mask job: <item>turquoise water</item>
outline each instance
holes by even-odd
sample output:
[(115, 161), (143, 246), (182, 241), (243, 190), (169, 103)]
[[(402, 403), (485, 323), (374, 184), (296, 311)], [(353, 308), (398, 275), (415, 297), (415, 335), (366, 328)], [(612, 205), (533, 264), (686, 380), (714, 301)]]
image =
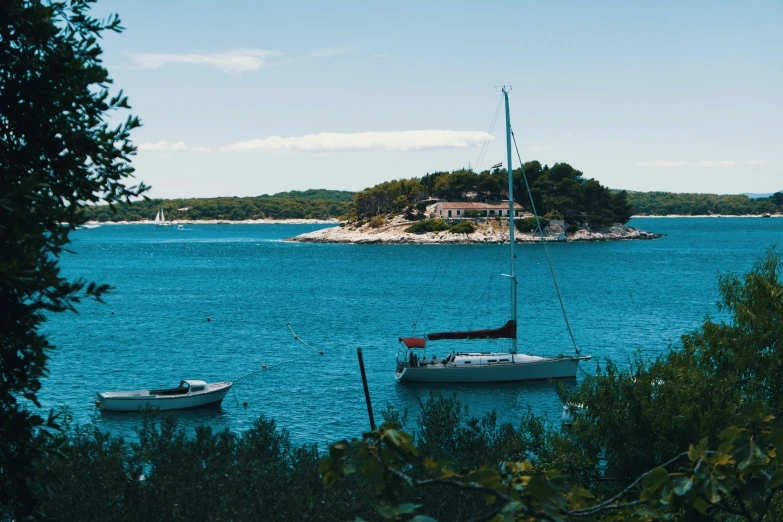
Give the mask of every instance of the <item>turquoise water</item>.
[[(508, 270), (507, 246), (324, 245), (289, 243), (281, 239), (319, 228), (315, 225), (187, 225), (185, 230), (128, 225), (76, 231), (72, 254), (62, 259), (65, 274), (113, 284), (115, 289), (103, 305), (88, 301), (79, 306), (80, 314), (55, 314), (45, 326), (55, 345), (41, 396), (44, 407), (67, 405), (80, 423), (94, 417), (100, 427), (127, 436), (139, 422), (138, 415), (95, 413), (95, 392), (176, 385), (180, 379), (228, 380), (266, 365), (274, 367), (241, 381), (219, 409), (177, 413), (185, 427), (201, 423), (242, 431), (261, 414), (273, 418), (299, 442), (324, 442), (357, 435), (368, 426), (355, 348), (362, 346), (375, 412), (390, 403), (415, 415), (430, 386), (397, 384), (393, 377), (397, 337), (410, 335), (415, 321), (417, 333), (502, 326), (510, 314), (508, 279), (498, 275)], [(654, 357), (716, 311), (718, 272), (747, 271), (771, 244), (783, 244), (783, 219), (722, 218), (718, 219), (633, 219), (630, 225), (668, 235), (660, 240), (601, 243), (553, 244), (549, 247), (576, 339), (584, 353), (624, 364), (638, 350), (646, 357)], [(520, 245), (516, 256), (519, 284), (520, 351), (550, 356), (572, 350), (541, 245)], [(550, 383), (440, 386), (439, 390), (455, 394), (477, 414), (496, 409), (502, 421), (514, 421), (529, 407), (553, 420), (559, 418), (561, 406)], [(495, 341), (431, 342), (432, 353), (442, 356), (455, 349), (494, 349), (508, 345)], [(325, 352), (321, 357), (293, 339), (286, 322), (312, 347)], [(593, 360), (582, 367), (590, 373), (596, 368)]]

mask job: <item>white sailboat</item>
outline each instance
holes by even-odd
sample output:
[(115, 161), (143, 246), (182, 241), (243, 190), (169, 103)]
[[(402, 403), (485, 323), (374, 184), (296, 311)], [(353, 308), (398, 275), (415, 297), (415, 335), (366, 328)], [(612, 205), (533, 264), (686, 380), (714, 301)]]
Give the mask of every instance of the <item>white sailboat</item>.
[(160, 208), (154, 220), (156, 226), (171, 226), (170, 222), (165, 221), (165, 217), (163, 213), (162, 208)]
[[(546, 357), (517, 354), (517, 281), (515, 275), (514, 234), (513, 217), (509, 221), (510, 249), (510, 275), (512, 318), (501, 328), (482, 330), (432, 333), (423, 338), (415, 337), (399, 338), (404, 348), (398, 353), (395, 378), (402, 382), (449, 383), (476, 383), (542, 380), (557, 378), (575, 378), (580, 360), (590, 360), (591, 356), (582, 356), (574, 341), (575, 354)], [(444, 359), (420, 359), (415, 351), (426, 349), (427, 342), (448, 340), (493, 339), (510, 339), (512, 344), (510, 352), (453, 352)], [(509, 188), (509, 217), (514, 215), (514, 205), (512, 172), (511, 131), (509, 111), (508, 91), (504, 86), (502, 90), (505, 99), (508, 178)]]

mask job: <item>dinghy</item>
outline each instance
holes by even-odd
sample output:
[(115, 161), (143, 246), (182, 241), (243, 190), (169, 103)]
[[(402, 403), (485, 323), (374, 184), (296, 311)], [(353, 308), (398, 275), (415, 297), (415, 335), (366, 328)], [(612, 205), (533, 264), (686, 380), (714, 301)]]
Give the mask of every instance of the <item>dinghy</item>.
[(137, 411), (149, 407), (157, 408), (161, 410), (174, 410), (213, 406), (218, 407), (232, 386), (234, 382), (222, 382), (209, 384), (200, 380), (182, 380), (177, 388), (167, 389), (150, 389), (130, 391), (106, 392), (98, 393), (98, 405), (101, 410), (112, 411)]

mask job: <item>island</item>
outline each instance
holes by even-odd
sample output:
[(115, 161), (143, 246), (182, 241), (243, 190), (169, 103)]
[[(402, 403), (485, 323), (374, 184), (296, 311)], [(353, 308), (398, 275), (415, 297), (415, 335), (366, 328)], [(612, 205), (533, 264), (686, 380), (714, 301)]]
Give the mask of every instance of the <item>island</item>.
[[(340, 243), (441, 244), (501, 243), (509, 242), (511, 222), (516, 229), (515, 240), (521, 242), (558, 241), (604, 241), (658, 238), (662, 236), (626, 226), (634, 211), (626, 191), (612, 191), (566, 163), (556, 163), (551, 167), (532, 160), (512, 173), (514, 199), (513, 208), (508, 204), (508, 172), (498, 167), (477, 173), (469, 169), (428, 174), (422, 177), (388, 181), (363, 190), (354, 195), (350, 214), (340, 226), (310, 232), (288, 239), (295, 242)], [(537, 221), (534, 211), (541, 217)]]
[[(399, 214), (382, 223), (370, 222), (359, 223), (355, 222), (340, 223), (337, 227), (329, 227), (285, 239), (289, 241), (307, 243), (377, 244), (492, 244), (509, 242), (509, 219), (500, 217), (480, 218), (467, 218), (463, 220), (443, 220), (438, 218), (421, 221), (411, 221)], [(543, 240), (549, 242), (613, 241), (618, 240), (657, 239), (663, 235), (648, 232), (620, 224), (605, 226), (592, 230), (575, 226), (571, 227), (560, 222), (542, 219)], [(534, 243), (542, 241), (542, 235), (535, 232), (536, 228), (532, 214), (524, 214), (516, 221), (515, 242), (522, 243)]]

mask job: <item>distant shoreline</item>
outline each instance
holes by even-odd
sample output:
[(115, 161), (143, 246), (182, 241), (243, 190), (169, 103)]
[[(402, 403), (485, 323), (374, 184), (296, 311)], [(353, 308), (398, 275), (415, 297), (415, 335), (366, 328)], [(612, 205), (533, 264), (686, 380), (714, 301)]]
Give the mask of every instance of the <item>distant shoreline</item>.
[[(746, 214), (742, 215), (687, 215), (670, 214), (668, 215), (632, 215), (630, 219), (641, 218), (715, 218), (765, 218), (761, 215)], [(783, 218), (783, 214), (771, 214), (770, 218)]]
[[(258, 219), (256, 220), (174, 220), (165, 222), (174, 225), (219, 224), (237, 225), (248, 224), (332, 224), (336, 225), (341, 222), (336, 219), (323, 220), (319, 219)], [(92, 220), (85, 223), (91, 225), (154, 225), (157, 223), (151, 220), (129, 221), (107, 221), (103, 222)]]

